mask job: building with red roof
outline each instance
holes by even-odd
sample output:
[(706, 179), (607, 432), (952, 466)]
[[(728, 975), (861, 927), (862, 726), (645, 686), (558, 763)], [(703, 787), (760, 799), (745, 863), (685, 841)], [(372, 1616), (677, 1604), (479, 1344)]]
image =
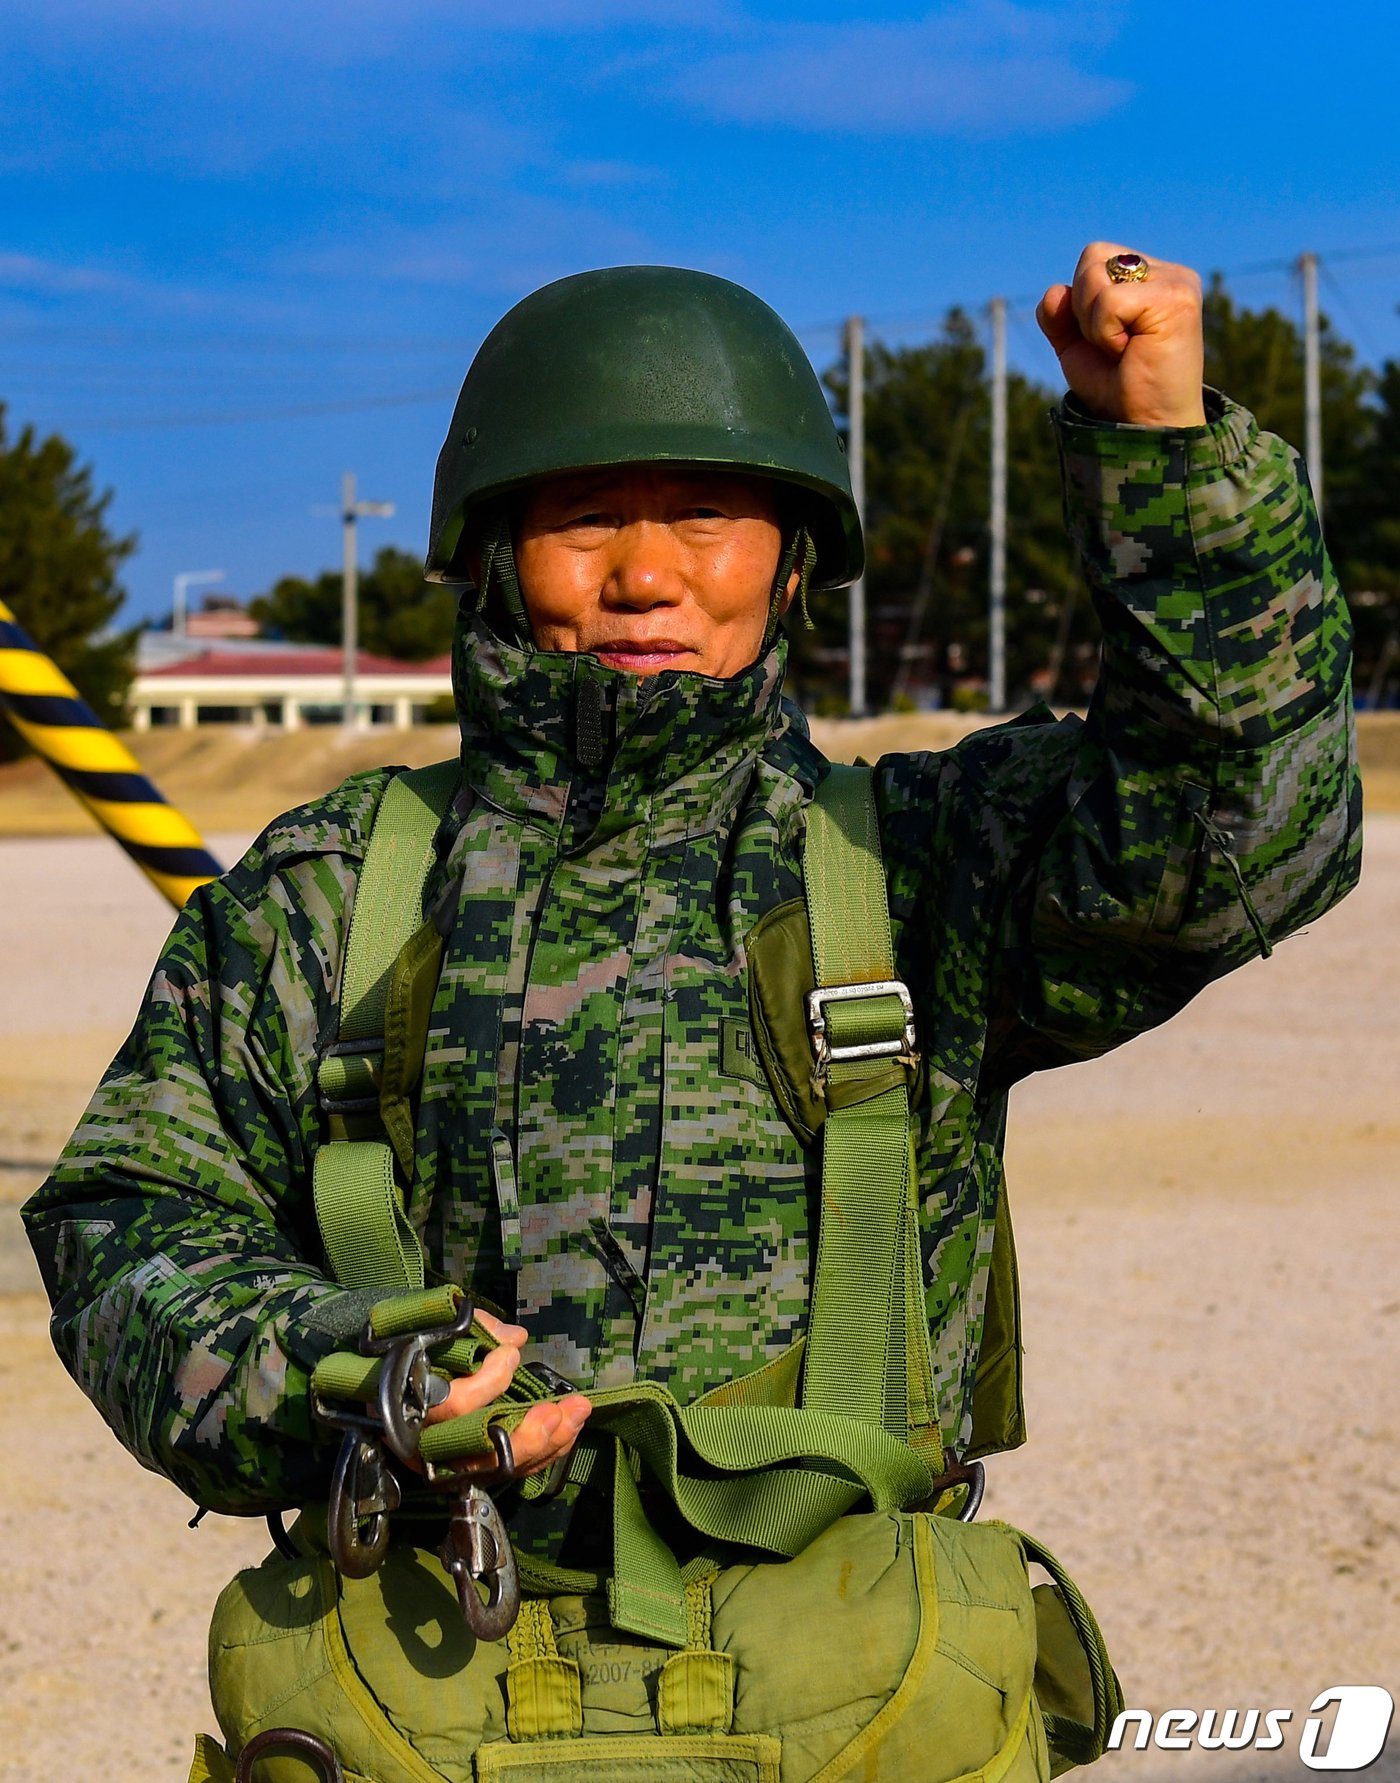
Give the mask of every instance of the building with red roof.
[[(341, 721), (345, 702), (345, 666), (341, 648), (235, 639), (175, 639), (147, 634), (129, 700), (135, 729), (174, 724), (186, 729), (213, 723), (239, 723), (296, 730), (305, 723)], [(451, 660), (449, 654), (413, 663), (359, 652), (356, 658), (354, 684), (355, 721), (404, 729), (423, 721), (430, 705), (451, 693)]]

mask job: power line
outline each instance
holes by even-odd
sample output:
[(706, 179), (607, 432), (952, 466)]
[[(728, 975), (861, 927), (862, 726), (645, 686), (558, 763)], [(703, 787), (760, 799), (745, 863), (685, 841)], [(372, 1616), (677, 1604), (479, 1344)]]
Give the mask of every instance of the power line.
[(99, 433), (233, 425), (315, 417), (380, 409), (429, 405), (454, 399), (459, 390), (451, 388), (332, 402), (312, 403), (268, 410), (148, 417), (124, 422), (107, 420), (77, 421), (67, 423), (72, 429)]
[[(441, 352), (457, 355), (474, 349), (473, 339), (459, 335), (392, 334), (372, 335), (263, 330), (201, 332), (175, 328), (118, 328), (0, 319), (0, 342), (30, 339), (65, 340), (81, 345), (114, 347), (145, 340), (169, 351), (233, 351), (342, 352), (367, 354)], [(1335, 264), (1400, 258), (1400, 241), (1318, 250), (1319, 260)], [(1297, 264), (1297, 255), (1285, 255), (1211, 269), (1231, 278), (1293, 271)], [(947, 310), (937, 315), (888, 312), (867, 315), (867, 325), (893, 328), (938, 326)], [(793, 328), (802, 337), (820, 334), (841, 335), (846, 318), (816, 320)], [(1035, 306), (1042, 291), (1007, 295), (1008, 306)], [(970, 316), (984, 307), (982, 299), (975, 303), (952, 302), (948, 307), (964, 309)]]
[[(453, 399), (457, 385), (433, 389), (235, 411), (158, 414), (122, 419), (108, 416), (65, 422), (72, 429), (98, 434), (257, 424), (430, 405)], [(159, 335), (160, 344), (174, 351), (202, 351), (221, 347), (234, 351), (286, 350), (359, 353), (465, 351), (469, 344), (456, 336), (379, 336), (285, 335), (259, 333), (185, 337)], [(975, 319), (984, 306), (953, 302), (937, 315), (887, 311), (866, 317), (867, 326), (904, 330), (936, 330), (942, 328), (950, 311), (958, 310)], [(1400, 257), (1399, 242), (1333, 250), (1316, 256), (1321, 269), (1334, 262), (1366, 262)], [(1222, 276), (1234, 277), (1297, 272), (1298, 260), (1294, 257), (1262, 260), (1222, 269)], [(846, 324), (845, 319), (807, 323), (793, 330), (799, 337), (832, 336), (841, 341)], [(1356, 322), (1365, 345), (1376, 359), (1384, 357), (1330, 271), (1328, 281)], [(108, 329), (68, 338), (113, 347), (141, 336)], [(1020, 330), (1022, 310), (1033, 310), (1042, 295), (1037, 291), (1007, 297), (1007, 309)], [(0, 341), (30, 335), (54, 335), (46, 325), (37, 324), (18, 329), (0, 322)]]
[(1038, 326), (1032, 326), (1026, 318), (1024, 306), (1008, 301), (1008, 317), (1029, 357), (1044, 357), (1056, 363), (1054, 350)]
[(1319, 259), (1323, 261), (1360, 261), (1383, 258), (1400, 257), (1400, 242), (1355, 248), (1324, 251), (1319, 251)]
[(1320, 271), (1330, 291), (1348, 315), (1352, 327), (1374, 360), (1380, 361), (1385, 357), (1370, 332), (1369, 326), (1365, 322), (1340, 283), (1332, 273), (1327, 261), (1320, 261)]
[(34, 340), (94, 347), (110, 347), (145, 341), (173, 351), (207, 352), (212, 349), (234, 351), (340, 351), (376, 354), (395, 352), (438, 352), (458, 354), (475, 349), (472, 337), (460, 335), (344, 335), (321, 332), (225, 331), (202, 332), (197, 329), (130, 327), (90, 327), (85, 325), (0, 318), (0, 343)]
[[(1400, 258), (1400, 241), (1359, 247), (1316, 251), (1319, 264)], [(1299, 257), (1295, 254), (1208, 269), (1226, 278), (1263, 275), (1269, 273), (1296, 273)], [(914, 317), (905, 315), (879, 314), (867, 316), (867, 323), (890, 327), (941, 327), (949, 309), (961, 309), (970, 315), (984, 306), (954, 301), (940, 315)], [(1005, 300), (1010, 310), (1037, 307), (1044, 289), (1010, 296)], [(822, 321), (793, 330), (801, 336), (819, 333), (838, 333), (844, 324), (839, 321)]]

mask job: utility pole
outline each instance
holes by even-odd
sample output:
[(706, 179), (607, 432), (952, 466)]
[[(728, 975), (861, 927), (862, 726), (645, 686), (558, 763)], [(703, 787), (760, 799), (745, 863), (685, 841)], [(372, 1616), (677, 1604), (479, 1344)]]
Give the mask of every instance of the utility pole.
[(988, 699), (992, 712), (1004, 712), (1007, 703), (1005, 649), (1007, 430), (1006, 332), (1006, 299), (995, 296), (990, 303), (993, 341), (991, 397), (991, 451)]
[(1319, 517), (1323, 511), (1323, 478), (1324, 474), (1321, 423), (1320, 334), (1318, 302), (1318, 256), (1314, 251), (1301, 253), (1298, 265), (1302, 276), (1304, 304), (1305, 388), (1305, 455), (1309, 477)]
[(187, 630), (188, 606), (188, 590), (192, 586), (222, 581), (226, 573), (220, 569), (176, 573), (173, 582), (172, 636), (185, 637)]
[[(863, 528), (865, 504), (864, 346), (864, 326), (862, 317), (851, 316), (846, 323), (846, 349), (849, 392), (847, 406), (849, 427), (848, 454), (853, 499)], [(860, 717), (866, 713), (866, 673), (865, 582), (863, 574), (850, 589), (849, 624), (849, 705), (851, 717)]]
[(357, 523), (359, 518), (369, 516), (390, 517), (395, 511), (393, 503), (357, 501), (355, 472), (346, 472), (342, 480), (343, 574), (342, 604), (343, 688), (342, 727), (348, 735), (357, 728), (358, 573)]

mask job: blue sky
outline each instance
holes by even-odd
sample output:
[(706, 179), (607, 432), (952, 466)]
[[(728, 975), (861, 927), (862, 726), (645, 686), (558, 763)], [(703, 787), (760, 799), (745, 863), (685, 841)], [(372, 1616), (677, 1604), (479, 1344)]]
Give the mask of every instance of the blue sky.
[(976, 308), (997, 291), (1013, 298), (1012, 359), (1049, 382), (1055, 369), (1029, 314), (1035, 293), (1071, 268), (1083, 240), (1104, 236), (1229, 274), (1242, 301), (1298, 306), (1296, 282), (1280, 264), (1310, 246), (1325, 254), (1323, 301), (1368, 360), (1400, 355), (1400, 138), (1395, 91), (1400, 14), (1375, 4), (1146, 4), (1144, 0), (959, 0), (947, 5), (698, 4), (688, 0), (256, 0), (6, 0), (0, 20), (0, 391), (9, 422), (64, 432), (116, 494), (112, 520), (142, 541), (125, 577), (133, 616), (167, 611), (175, 572), (219, 566), (239, 594), (338, 562), (336, 522), (311, 510), (336, 500), (342, 470), (356, 469), (363, 494), (397, 503), (394, 520), (366, 522), (361, 542), (423, 547), (434, 459), (462, 373), (484, 333), (511, 302), (543, 281), (591, 265), (648, 260), (698, 266), (748, 283), (795, 325), (820, 368), (836, 355), (838, 318), (862, 311), (874, 334), (913, 340), (953, 301)]

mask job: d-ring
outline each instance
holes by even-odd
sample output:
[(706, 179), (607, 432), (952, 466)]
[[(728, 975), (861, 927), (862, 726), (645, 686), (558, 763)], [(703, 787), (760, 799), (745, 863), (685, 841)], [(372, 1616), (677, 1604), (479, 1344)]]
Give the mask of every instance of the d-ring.
[(338, 1757), (330, 1746), (313, 1734), (296, 1728), (272, 1728), (259, 1733), (244, 1746), (238, 1760), (235, 1775), (235, 1783), (252, 1783), (253, 1766), (259, 1758), (278, 1752), (293, 1755), (320, 1767), (323, 1783), (344, 1783), (344, 1776)]
[(943, 1493), (961, 1486), (966, 1488), (966, 1498), (956, 1514), (956, 1520), (969, 1521), (975, 1520), (985, 1492), (985, 1470), (982, 1461), (962, 1462), (950, 1453), (946, 1458), (948, 1463), (946, 1470), (931, 1482), (930, 1504)]

